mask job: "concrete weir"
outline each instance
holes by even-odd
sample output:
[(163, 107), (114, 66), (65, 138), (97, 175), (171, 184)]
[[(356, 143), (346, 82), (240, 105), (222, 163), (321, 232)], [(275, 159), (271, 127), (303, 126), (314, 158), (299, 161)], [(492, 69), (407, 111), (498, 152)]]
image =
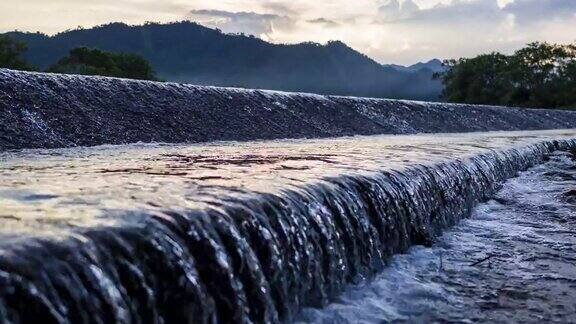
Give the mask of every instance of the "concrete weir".
[(302, 307), (323, 307), (349, 284), (369, 279), (384, 268), (387, 258), (416, 244), (429, 245), (444, 230), (468, 215), (472, 207), (494, 194), (502, 181), (515, 176), (518, 172), (543, 161), (550, 152), (576, 149), (576, 130), (346, 137), (329, 139), (210, 143), (193, 145), (151, 144), (11, 151), (0, 154), (0, 317), (7, 322), (30, 322), (41, 319), (46, 322), (141, 323), (279, 322), (292, 320)]
[(576, 112), (430, 103), (219, 88), (105, 78), (18, 72), (0, 69), (0, 322), (17, 323), (215, 323), (283, 322), (293, 320), (303, 307), (324, 307), (349, 284), (367, 281), (384, 268), (389, 257), (414, 245), (430, 245), (441, 232), (468, 215), (474, 206), (490, 197), (506, 179), (545, 160), (554, 151), (576, 151)]
[(359, 135), (469, 132), (476, 131), (508, 131), (576, 128), (576, 112), (451, 104), (299, 94), (270, 91), (206, 87), (180, 84), (137, 81), (109, 78), (18, 72), (0, 68), (0, 150), (30, 148), (49, 148), (144, 142), (167, 142), (171, 143), (294, 138), (311, 138)]

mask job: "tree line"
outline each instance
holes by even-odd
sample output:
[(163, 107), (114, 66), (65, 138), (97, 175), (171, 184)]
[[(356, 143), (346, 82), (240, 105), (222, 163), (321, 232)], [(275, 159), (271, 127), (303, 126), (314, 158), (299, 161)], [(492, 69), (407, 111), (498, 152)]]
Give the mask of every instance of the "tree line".
[[(95, 75), (145, 80), (158, 80), (154, 72), (150, 63), (139, 55), (119, 53), (113, 53), (85, 47), (79, 47), (71, 50), (68, 55), (60, 59), (46, 70), (46, 72), (69, 74)], [(25, 61), (22, 55), (26, 52), (27, 48), (25, 43), (16, 41), (5, 35), (0, 35), (0, 68), (5, 68), (28, 71), (37, 71), (38, 69)]]
[(444, 61), (446, 72), (435, 75), (442, 81), (444, 86), (442, 97), (449, 102), (540, 108), (555, 108), (576, 109), (576, 44), (561, 45), (542, 42), (534, 42), (510, 55), (506, 55), (495, 52), (471, 58), (464, 58)]

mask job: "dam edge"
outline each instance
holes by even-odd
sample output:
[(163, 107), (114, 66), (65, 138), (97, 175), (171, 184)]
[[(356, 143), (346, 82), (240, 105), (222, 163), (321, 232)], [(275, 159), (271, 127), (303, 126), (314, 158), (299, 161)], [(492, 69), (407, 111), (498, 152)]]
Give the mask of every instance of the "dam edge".
[[(566, 140), (548, 140), (524, 146), (487, 152), (462, 159), (457, 159), (433, 165), (414, 165), (400, 171), (387, 171), (369, 176), (344, 176), (327, 179), (321, 183), (307, 185), (298, 191), (287, 191), (279, 195), (265, 194), (213, 210), (177, 212), (169, 210), (146, 218), (145, 225), (137, 228), (115, 228), (89, 229), (81, 233), (82, 241), (75, 236), (55, 244), (41, 240), (19, 246), (0, 258), (3, 310), (24, 316), (45, 316), (61, 322), (68, 318), (81, 320), (88, 297), (77, 296), (68, 300), (62, 297), (71, 293), (58, 277), (62, 270), (72, 271), (80, 286), (100, 301), (101, 309), (94, 309), (103, 320), (123, 321), (133, 316), (151, 316), (170, 321), (277, 321), (290, 319), (303, 306), (321, 307), (339, 293), (346, 284), (369, 278), (381, 270), (389, 256), (405, 251), (414, 244), (430, 244), (441, 231), (466, 216), (475, 205), (486, 199), (497, 190), (500, 182), (542, 161), (549, 152), (576, 148), (576, 139)], [(126, 267), (126, 263), (140, 266), (148, 272), (142, 275), (149, 278), (137, 284), (137, 274)], [(164, 296), (168, 300), (157, 300), (143, 288), (147, 282), (155, 295)], [(228, 266), (221, 265), (216, 256), (223, 252)], [(186, 296), (187, 304), (177, 303), (176, 296)], [(36, 273), (23, 269), (44, 269)], [(116, 293), (105, 292), (113, 286)]]

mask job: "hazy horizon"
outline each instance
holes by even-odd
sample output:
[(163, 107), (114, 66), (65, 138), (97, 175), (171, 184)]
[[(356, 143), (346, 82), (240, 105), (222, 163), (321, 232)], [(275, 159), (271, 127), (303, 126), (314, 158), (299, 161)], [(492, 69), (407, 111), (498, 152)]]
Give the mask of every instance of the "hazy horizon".
[(160, 3), (150, 0), (94, 0), (89, 2), (74, 0), (55, 0), (48, 2), (41, 0), (7, 0), (0, 3), (0, 33), (15, 30), (53, 34), (80, 26), (87, 28), (111, 22), (121, 22), (138, 25), (150, 21), (162, 23), (189, 20), (211, 28), (218, 28), (227, 33), (243, 32), (273, 43), (297, 43), (309, 41), (324, 43), (330, 40), (339, 40), (381, 63), (409, 65), (434, 59), (466, 57), (494, 51), (510, 53), (531, 41), (543, 41), (568, 43), (576, 39), (576, 1), (570, 0), (358, 0), (352, 6), (342, 0), (332, 1), (323, 0), (312, 3), (302, 0), (223, 0), (216, 3), (206, 0), (187, 1), (181, 0), (171, 0)]

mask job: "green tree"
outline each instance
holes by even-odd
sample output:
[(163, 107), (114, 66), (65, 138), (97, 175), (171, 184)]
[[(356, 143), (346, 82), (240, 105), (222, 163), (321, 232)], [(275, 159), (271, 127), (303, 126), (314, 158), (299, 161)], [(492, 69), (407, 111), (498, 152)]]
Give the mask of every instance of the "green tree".
[(473, 59), (448, 60), (443, 63), (447, 69), (445, 73), (441, 75), (444, 85), (443, 96), (447, 101), (454, 102), (462, 102), (474, 104), (492, 103), (493, 104), (506, 104), (506, 90), (510, 85), (510, 79), (502, 72), (507, 70), (508, 61), (506, 56), (498, 53), (492, 53), (479, 56)]
[(576, 45), (561, 45), (534, 42), (508, 56), (498, 53), (478, 56), (474, 58), (445, 61), (446, 72), (439, 75), (444, 85), (443, 96), (447, 101), (464, 103), (505, 105), (525, 107), (560, 108), (576, 108)]
[(84, 47), (80, 47), (70, 51), (69, 55), (61, 59), (47, 70), (49, 72), (69, 74), (95, 75), (145, 80), (158, 80), (149, 62), (140, 56), (133, 54), (120, 54), (107, 52), (96, 49), (91, 49)]
[(5, 68), (19, 70), (25, 70), (29, 71), (31, 70), (36, 70), (24, 60), (20, 56), (28, 49), (24, 43), (16, 41), (5, 35), (0, 35), (0, 68)]
[[(571, 62), (567, 63), (560, 73), (560, 79), (564, 81), (559, 85), (557, 95), (557, 100), (562, 103), (564, 107), (569, 107), (576, 108), (576, 60), (572, 60)], [(576, 54), (576, 46), (572, 46), (570, 49), (575, 56)]]

